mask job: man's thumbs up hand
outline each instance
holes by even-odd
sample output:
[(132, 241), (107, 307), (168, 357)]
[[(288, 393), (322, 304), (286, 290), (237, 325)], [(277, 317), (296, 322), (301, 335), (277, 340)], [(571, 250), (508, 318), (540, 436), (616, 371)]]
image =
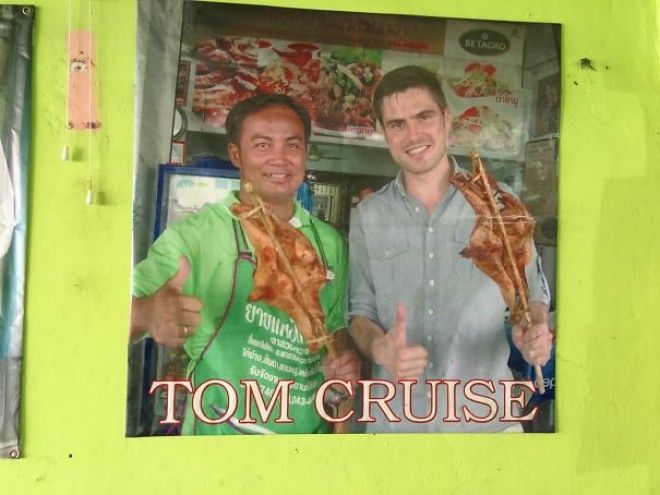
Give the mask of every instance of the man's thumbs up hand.
[(180, 347), (186, 339), (200, 323), (201, 301), (194, 297), (184, 295), (182, 291), (190, 272), (190, 264), (187, 258), (182, 256), (179, 260), (179, 267), (176, 273), (159, 289), (151, 295), (146, 297), (133, 299), (131, 317), (131, 334), (133, 338), (147, 331), (157, 343), (172, 348)]
[(407, 345), (407, 330), (406, 311), (404, 305), (397, 305), (395, 322), (390, 330), (374, 343), (373, 353), (376, 362), (385, 368), (394, 379), (416, 379), (420, 377), (427, 365), (428, 359), (428, 352), (422, 345)]
[(171, 288), (181, 293), (190, 272), (190, 264), (188, 260), (184, 255), (179, 258), (179, 267), (177, 271), (165, 284)]
[(397, 304), (395, 322), (390, 332), (393, 344), (397, 347), (406, 347), (406, 312), (405, 307), (401, 304)]

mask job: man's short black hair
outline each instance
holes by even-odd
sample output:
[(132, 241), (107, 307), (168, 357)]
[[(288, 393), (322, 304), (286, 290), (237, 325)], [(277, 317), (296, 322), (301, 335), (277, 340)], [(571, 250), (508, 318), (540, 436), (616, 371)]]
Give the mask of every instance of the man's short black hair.
[(384, 75), (374, 91), (373, 100), (373, 112), (376, 119), (383, 125), (383, 117), (382, 115), (384, 98), (396, 93), (400, 93), (412, 88), (426, 88), (430, 91), (431, 95), (443, 112), (447, 107), (446, 99), (439, 80), (435, 73), (422, 67), (413, 65), (409, 65), (392, 70)]
[(230, 110), (225, 123), (227, 138), (229, 143), (239, 144), (243, 121), (249, 116), (268, 107), (275, 106), (286, 106), (295, 112), (300, 119), (303, 126), (305, 143), (307, 143), (311, 134), (311, 123), (309, 114), (304, 107), (288, 95), (280, 94), (259, 94), (243, 100), (238, 103)]

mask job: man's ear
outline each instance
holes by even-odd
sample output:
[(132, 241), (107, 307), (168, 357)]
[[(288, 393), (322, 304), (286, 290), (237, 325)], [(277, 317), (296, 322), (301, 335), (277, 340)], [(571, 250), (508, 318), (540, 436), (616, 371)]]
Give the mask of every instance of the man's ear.
[(449, 137), (452, 127), (452, 115), (451, 110), (447, 107), (446, 107), (443, 113), (444, 124), (445, 130), (446, 139), (449, 139)]
[(229, 143), (228, 148), (228, 154), (229, 158), (233, 165), (237, 168), (241, 168), (240, 157), (240, 150), (238, 146), (234, 143)]

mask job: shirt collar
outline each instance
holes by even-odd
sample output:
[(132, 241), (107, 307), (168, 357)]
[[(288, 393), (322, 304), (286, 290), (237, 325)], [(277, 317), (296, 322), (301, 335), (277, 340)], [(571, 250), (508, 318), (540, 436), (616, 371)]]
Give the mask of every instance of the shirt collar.
[(402, 197), (406, 197), (407, 195), (403, 179), (403, 171), (401, 170), (400, 169), (395, 178), (394, 184), (397, 191)]
[[(403, 172), (400, 169), (395, 178), (394, 184), (397, 191), (402, 197), (406, 197), (408, 194), (405, 188)], [(452, 175), (458, 171), (464, 172), (458, 165), (453, 155), (448, 155), (452, 169)], [(453, 188), (454, 186), (450, 184), (450, 188)]]
[[(289, 222), (293, 227), (297, 228), (310, 225), (310, 213), (302, 207), (302, 205), (296, 200), (294, 200), (294, 211), (292, 216), (289, 220)], [(222, 207), (224, 207), (233, 218), (238, 219), (231, 211), (230, 207), (235, 203), (239, 202), (237, 191), (231, 191), (220, 203)]]

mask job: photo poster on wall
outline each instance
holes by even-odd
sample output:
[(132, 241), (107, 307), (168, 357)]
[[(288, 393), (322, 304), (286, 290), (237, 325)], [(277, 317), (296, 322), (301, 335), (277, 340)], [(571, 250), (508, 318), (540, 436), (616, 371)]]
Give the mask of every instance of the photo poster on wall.
[[(138, 302), (163, 288), (163, 282), (202, 302), (201, 325), (178, 324), (182, 333), (175, 352), (155, 344), (149, 329), (141, 342), (144, 362), (130, 367), (142, 395), (137, 405), (129, 401), (127, 410), (140, 409), (126, 432), (130, 436), (198, 434), (251, 434), (331, 432), (340, 417), (346, 432), (554, 432), (554, 352), (543, 371), (544, 388), (534, 386), (534, 372), (513, 343), (511, 314), (495, 279), (464, 255), (478, 226), (473, 208), (465, 202), (464, 218), (452, 218), (460, 224), (428, 259), (442, 259), (429, 281), (417, 276), (419, 266), (404, 270), (401, 261), (413, 253), (408, 224), (396, 225), (394, 214), (381, 217), (388, 235), (375, 243), (374, 276), (385, 283), (391, 301), (378, 307), (392, 322), (373, 315), (383, 329), (390, 329), (397, 309), (393, 297), (408, 301), (408, 320), (425, 331), (410, 330), (408, 342), (439, 358), (425, 368), (417, 383), (398, 382), (365, 358), (364, 369), (380, 380), (372, 389), (362, 383), (360, 395), (324, 379), (315, 355), (289, 315), (272, 313), (266, 304), (247, 299), (253, 282), (229, 268), (254, 255), (235, 224), (227, 220), (219, 242), (217, 229), (207, 232), (209, 206), (199, 212), (177, 210), (180, 222), (169, 226), (134, 270), (134, 295)], [(489, 172), (503, 177), (522, 177), (530, 112), (526, 109), (528, 88), (522, 86), (526, 45), (536, 43), (525, 24), (392, 15), (333, 12), (190, 2), (184, 10), (180, 58), (168, 62), (177, 84), (170, 103), (184, 113), (188, 127), (176, 142), (221, 138), (228, 112), (237, 103), (255, 94), (280, 93), (295, 97), (312, 116), (313, 140), (341, 147), (387, 147), (372, 115), (371, 100), (375, 88), (390, 70), (412, 64), (424, 67), (439, 79), (453, 116), (449, 150), (457, 156), (478, 150)], [(548, 304), (549, 289), (540, 258), (529, 240), (525, 270), (532, 301)], [(335, 185), (321, 181), (312, 188), (317, 196), (312, 223), (335, 218), (350, 208), (341, 208)], [(466, 296), (443, 307), (443, 319), (422, 305), (427, 291), (448, 295), (467, 289)], [(189, 178), (177, 183), (180, 204), (191, 203), (189, 184), (204, 184), (208, 179)], [(496, 196), (517, 205), (515, 197), (504, 195), (518, 184), (502, 184)], [(321, 238), (310, 232), (319, 259), (328, 260)], [(353, 398), (350, 412), (341, 416), (337, 398)], [(292, 419), (279, 416), (283, 401), (299, 413)], [(146, 82), (140, 97), (148, 101), (158, 83)], [(327, 287), (338, 284), (336, 266), (327, 273)], [(324, 311), (347, 304), (338, 296), (334, 303), (325, 301)], [(180, 260), (181, 248), (196, 254), (187, 263)], [(349, 270), (372, 270), (366, 264), (349, 266)], [(455, 355), (442, 355), (437, 349), (455, 349)], [(215, 205), (218, 214), (231, 193)], [(334, 162), (340, 171), (341, 152)], [(228, 258), (218, 263), (218, 251)]]

